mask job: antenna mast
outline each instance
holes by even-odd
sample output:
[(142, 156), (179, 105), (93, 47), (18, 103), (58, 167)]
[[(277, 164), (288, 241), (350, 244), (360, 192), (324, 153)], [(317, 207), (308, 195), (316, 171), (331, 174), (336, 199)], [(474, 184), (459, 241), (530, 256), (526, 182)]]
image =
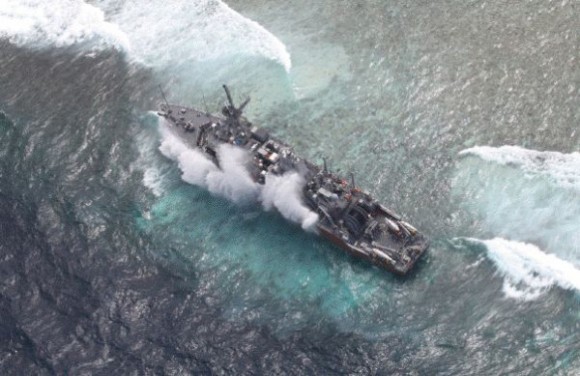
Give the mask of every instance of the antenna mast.
[(170, 107), (163, 90), (160, 84), (158, 86), (160, 90), (162, 96), (167, 107), (167, 111), (170, 112), (171, 112)]
[(230, 105), (232, 109), (233, 110), (234, 110), (235, 112), (236, 108), (233, 102), (230, 92), (228, 88), (224, 83), (223, 85), (222, 85), (226, 93), (227, 98)]

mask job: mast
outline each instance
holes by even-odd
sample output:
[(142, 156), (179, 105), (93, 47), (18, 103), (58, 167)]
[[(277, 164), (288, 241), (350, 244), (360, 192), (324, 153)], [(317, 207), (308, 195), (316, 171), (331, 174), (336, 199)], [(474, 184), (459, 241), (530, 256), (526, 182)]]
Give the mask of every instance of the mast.
[(238, 109), (239, 113), (241, 114), (246, 105), (249, 103), (251, 98), (248, 97), (240, 106)]
[(224, 83), (223, 85), (222, 85), (226, 93), (227, 98), (229, 103), (232, 110), (236, 110), (235, 106), (232, 99), (230, 92), (228, 88)]
[(158, 86), (160, 90), (162, 96), (167, 108), (167, 112), (169, 113), (171, 112), (169, 103), (168, 102), (165, 95), (163, 90), (160, 84)]
[(223, 84), (224, 89), (230, 106), (224, 106), (222, 113), (233, 120), (234, 124), (240, 125), (240, 119), (242, 112), (244, 108), (249, 102), (251, 98), (248, 98), (241, 104), (239, 108), (235, 107), (231, 94), (227, 85)]

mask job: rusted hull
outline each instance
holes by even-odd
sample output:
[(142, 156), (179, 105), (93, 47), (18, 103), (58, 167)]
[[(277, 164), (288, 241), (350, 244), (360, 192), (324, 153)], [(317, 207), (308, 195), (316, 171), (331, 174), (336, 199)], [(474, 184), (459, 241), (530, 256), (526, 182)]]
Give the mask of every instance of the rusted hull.
[[(416, 258), (412, 263), (409, 263), (405, 269), (399, 269), (388, 263), (371, 255), (366, 254), (359, 251), (354, 247), (349, 244), (342, 238), (324, 226), (320, 225), (317, 228), (320, 235), (348, 253), (358, 258), (366, 260), (379, 267), (395, 274), (402, 276), (406, 275), (414, 266), (420, 257)], [(428, 247), (428, 244), (425, 244), (424, 249), (420, 252), (424, 253)]]

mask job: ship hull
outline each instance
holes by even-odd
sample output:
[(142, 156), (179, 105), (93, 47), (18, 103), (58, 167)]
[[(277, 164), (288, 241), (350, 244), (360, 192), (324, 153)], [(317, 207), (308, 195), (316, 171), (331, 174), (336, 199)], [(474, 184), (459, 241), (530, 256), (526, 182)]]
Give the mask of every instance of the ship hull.
[(355, 186), (354, 179), (350, 183), (338, 176), (296, 155), (290, 146), (271, 136), (265, 129), (254, 126), (241, 116), (241, 110), (247, 101), (239, 108), (234, 107), (228, 91), (225, 87), (231, 105), (223, 108), (225, 118), (182, 106), (168, 105), (162, 106), (160, 115), (168, 121), (170, 130), (188, 145), (203, 152), (219, 167), (216, 151), (221, 144), (229, 144), (247, 150), (251, 161), (248, 171), (255, 183), (264, 184), (268, 175), (282, 176), (289, 172), (298, 173), (305, 182), (302, 192), (302, 202), (320, 217), (316, 226), (319, 234), (337, 246), (353, 256), (367, 260), (373, 264), (398, 275), (405, 275), (410, 271), (429, 246), (428, 240), (413, 227), (403, 220), (396, 214), (379, 203), (367, 193)]
[[(397, 268), (390, 264), (385, 262), (354, 247), (335, 233), (324, 226), (317, 226), (318, 233), (323, 237), (350, 255), (369, 262), (378, 267), (400, 276), (405, 276), (413, 269), (418, 259), (407, 267), (403, 269)], [(428, 247), (428, 242), (425, 242), (424, 247), (425, 251)]]

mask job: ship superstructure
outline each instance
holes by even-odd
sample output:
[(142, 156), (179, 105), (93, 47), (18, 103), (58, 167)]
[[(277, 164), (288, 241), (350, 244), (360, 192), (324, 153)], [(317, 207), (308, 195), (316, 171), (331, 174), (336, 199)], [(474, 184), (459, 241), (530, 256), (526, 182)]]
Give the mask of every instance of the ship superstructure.
[(428, 247), (428, 239), (395, 213), (381, 204), (368, 193), (355, 186), (354, 177), (348, 180), (328, 171), (325, 160), (323, 166), (318, 166), (296, 155), (290, 146), (272, 136), (268, 130), (255, 126), (242, 116), (243, 109), (249, 102), (249, 98), (238, 107), (234, 105), (228, 87), (223, 85), (229, 104), (223, 107), (221, 115), (214, 115), (190, 108), (177, 105), (170, 105), (166, 100), (158, 114), (167, 120), (171, 131), (189, 146), (200, 150), (219, 166), (217, 151), (219, 146), (225, 143), (245, 149), (251, 156), (251, 162), (248, 168), (250, 176), (257, 184), (265, 184), (268, 175), (282, 176), (287, 173), (296, 172), (303, 178), (305, 183), (302, 189), (302, 201), (309, 209), (318, 214), (319, 218), (315, 226), (318, 233), (346, 251), (397, 274), (404, 275), (408, 273)]

